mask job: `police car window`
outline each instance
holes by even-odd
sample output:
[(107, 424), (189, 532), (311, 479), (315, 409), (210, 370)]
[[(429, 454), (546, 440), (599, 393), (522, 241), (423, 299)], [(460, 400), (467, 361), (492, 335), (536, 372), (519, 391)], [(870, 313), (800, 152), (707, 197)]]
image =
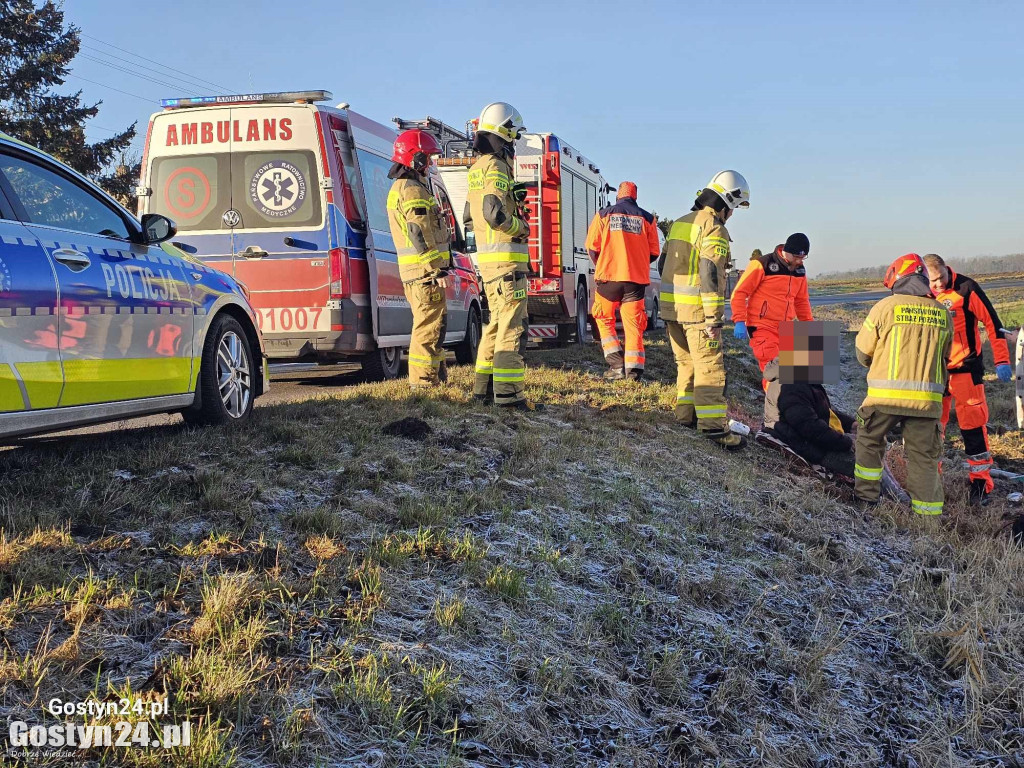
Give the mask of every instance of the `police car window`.
[(0, 170), (27, 216), (28, 223), (58, 228), (76, 232), (128, 239), (130, 232), (127, 225), (117, 211), (74, 182), (43, 166), (19, 157), (0, 155)]
[(290, 229), (320, 226), (323, 220), (321, 201), (322, 192), (314, 154), (310, 151), (288, 151), (248, 152), (234, 151), (231, 157), (231, 175), (232, 207), (241, 214), (240, 229), (272, 228)]
[(386, 232), (390, 231), (386, 204), (392, 181), (388, 176), (392, 161), (362, 150), (357, 150), (366, 201), (369, 227)]
[(151, 184), (153, 190), (152, 211), (166, 216), (173, 220), (179, 232), (188, 231), (219, 229), (223, 226), (221, 216), (231, 207), (229, 154), (217, 154), (157, 157), (152, 163)]

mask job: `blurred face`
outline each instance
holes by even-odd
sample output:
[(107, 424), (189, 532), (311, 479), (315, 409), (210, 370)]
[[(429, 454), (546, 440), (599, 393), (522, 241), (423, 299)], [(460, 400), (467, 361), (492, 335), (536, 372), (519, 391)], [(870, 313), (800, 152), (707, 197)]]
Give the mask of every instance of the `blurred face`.
[(931, 290), (935, 293), (944, 290), (947, 286), (948, 272), (947, 268), (943, 266), (933, 266), (929, 265), (927, 268)]

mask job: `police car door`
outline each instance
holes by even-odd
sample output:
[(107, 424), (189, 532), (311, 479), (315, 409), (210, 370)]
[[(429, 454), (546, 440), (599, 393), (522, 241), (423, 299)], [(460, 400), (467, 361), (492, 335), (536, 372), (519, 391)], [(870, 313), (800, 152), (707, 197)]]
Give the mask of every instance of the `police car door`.
[(63, 372), (60, 363), (56, 309), (57, 293), (56, 278), (52, 264), (36, 238), (16, 217), (11, 201), (13, 197), (3, 175), (6, 158), (0, 155), (0, 413), (9, 413), (57, 406), (63, 384)]
[(64, 371), (64, 387), (58, 405), (71, 406), (188, 393), (192, 378), (192, 300), (180, 263), (166, 256), (160, 248), (138, 244), (137, 225), (118, 206), (84, 182), (36, 155), (6, 157), (4, 174), (27, 217), (26, 224), (53, 260), (59, 292), (59, 349)]

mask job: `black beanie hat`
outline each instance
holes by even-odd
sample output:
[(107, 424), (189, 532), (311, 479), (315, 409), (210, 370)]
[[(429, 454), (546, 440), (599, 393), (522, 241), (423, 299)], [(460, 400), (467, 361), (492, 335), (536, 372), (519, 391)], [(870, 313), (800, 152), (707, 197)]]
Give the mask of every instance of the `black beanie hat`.
[(809, 239), (804, 233), (794, 233), (788, 237), (783, 248), (784, 251), (791, 254), (805, 256), (809, 253)]

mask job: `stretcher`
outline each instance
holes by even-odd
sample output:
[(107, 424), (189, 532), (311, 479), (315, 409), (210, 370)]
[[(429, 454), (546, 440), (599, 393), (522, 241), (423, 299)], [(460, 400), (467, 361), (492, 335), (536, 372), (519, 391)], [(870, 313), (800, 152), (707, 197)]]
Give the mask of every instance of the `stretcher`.
[(1021, 328), (1017, 335), (1014, 360), (1015, 364), (1015, 379), (1016, 391), (1015, 395), (1016, 413), (1018, 428), (1024, 429), (1024, 327)]
[[(762, 446), (781, 453), (791, 460), (799, 470), (816, 476), (824, 480), (835, 482), (852, 487), (854, 483), (854, 478), (831, 472), (823, 466), (811, 463), (791, 448), (783, 441), (763, 430), (759, 430), (754, 437), (754, 442)], [(883, 458), (883, 471), (881, 483), (881, 491), (883, 495), (899, 502), (909, 504), (911, 500), (909, 496), (892, 474), (887, 460)]]

